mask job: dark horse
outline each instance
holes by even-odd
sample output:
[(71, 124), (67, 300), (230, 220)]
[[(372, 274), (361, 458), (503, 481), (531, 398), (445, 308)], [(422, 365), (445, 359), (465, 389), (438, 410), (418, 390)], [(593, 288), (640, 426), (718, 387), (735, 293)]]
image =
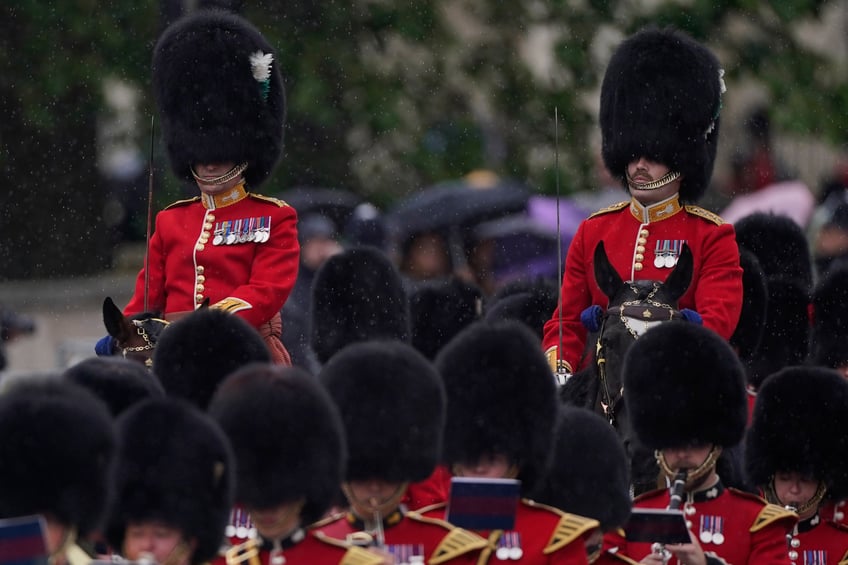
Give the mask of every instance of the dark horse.
[(649, 280), (623, 281), (608, 259), (603, 242), (599, 242), (594, 252), (594, 276), (600, 288), (609, 299), (606, 311), (600, 311), (600, 329), (587, 337), (587, 344), (592, 344), (593, 364), (570, 378), (560, 390), (561, 399), (566, 403), (585, 407), (600, 413), (616, 428), (624, 442), (631, 458), (633, 487), (640, 490), (656, 482), (656, 469), (652, 455), (636, 444), (626, 416), (622, 393), (622, 368), (625, 354), (634, 341), (653, 325), (666, 321), (684, 318), (678, 309), (678, 301), (690, 285), (693, 269), (693, 258), (688, 246), (684, 245), (676, 265), (664, 282)]
[(144, 313), (129, 317), (125, 316), (120, 309), (116, 306), (111, 298), (106, 297), (103, 304), (103, 319), (107, 332), (113, 338), (112, 355), (121, 355), (125, 358), (145, 364), (148, 368), (152, 366), (153, 351), (161, 333), (169, 323), (154, 313)]

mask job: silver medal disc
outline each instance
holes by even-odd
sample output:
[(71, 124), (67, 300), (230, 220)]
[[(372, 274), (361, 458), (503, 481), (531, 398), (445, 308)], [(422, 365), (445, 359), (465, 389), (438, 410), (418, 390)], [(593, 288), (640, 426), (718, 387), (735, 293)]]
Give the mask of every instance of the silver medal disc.
[(711, 543), (713, 540), (713, 536), (711, 532), (706, 530), (700, 532), (699, 538), (701, 542), (707, 544), (707, 543)]
[(724, 536), (721, 532), (717, 532), (712, 535), (712, 542), (717, 545), (722, 545), (725, 540)]
[(235, 243), (237, 238), (236, 234), (235, 233), (231, 233), (226, 236), (226, 243), (227, 245), (231, 245)]
[(496, 551), (496, 557), (498, 560), (505, 561), (509, 559), (509, 549), (506, 547), (499, 547)]
[(665, 267), (667, 268), (671, 268), (675, 266), (677, 261), (677, 257), (675, 256), (669, 255), (664, 258)]
[(654, 260), (654, 266), (657, 268), (662, 268), (665, 264), (664, 257), (659, 255), (657, 255)]
[(222, 234), (218, 234), (214, 236), (213, 241), (213, 245), (218, 246), (222, 244), (224, 240), (224, 238)]
[(523, 556), (523, 551), (521, 547), (516, 546), (509, 549), (509, 556), (511, 560), (520, 560)]

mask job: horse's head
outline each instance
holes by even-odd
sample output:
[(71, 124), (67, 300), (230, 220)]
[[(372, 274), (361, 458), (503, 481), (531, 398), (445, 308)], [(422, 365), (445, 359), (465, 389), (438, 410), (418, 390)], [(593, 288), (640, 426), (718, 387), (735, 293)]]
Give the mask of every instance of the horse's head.
[(603, 316), (595, 347), (595, 361), (600, 379), (599, 409), (612, 421), (614, 407), (621, 397), (621, 371), (624, 355), (632, 343), (650, 327), (661, 322), (682, 317), (677, 307), (679, 298), (685, 293), (691, 282), (694, 261), (690, 249), (684, 244), (676, 265), (665, 282), (649, 280), (623, 281), (608, 259), (603, 242), (599, 242), (594, 252), (594, 276), (600, 288), (609, 299), (608, 307)]
[(154, 348), (163, 329), (167, 326), (168, 322), (153, 313), (144, 313), (129, 317), (125, 316), (108, 296), (103, 302), (103, 321), (109, 335), (113, 337), (115, 342), (112, 352), (115, 355), (120, 354), (125, 358), (144, 363), (146, 367), (151, 367)]

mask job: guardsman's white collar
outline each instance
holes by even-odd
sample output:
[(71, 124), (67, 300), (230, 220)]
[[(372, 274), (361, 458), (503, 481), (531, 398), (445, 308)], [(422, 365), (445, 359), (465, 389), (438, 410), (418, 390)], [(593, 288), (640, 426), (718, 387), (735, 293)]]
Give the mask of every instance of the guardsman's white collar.
[(670, 197), (659, 202), (646, 206), (637, 201), (635, 198), (631, 198), (629, 209), (632, 215), (643, 224), (647, 224), (657, 222), (673, 216), (683, 209), (679, 201), (679, 194), (675, 194)]

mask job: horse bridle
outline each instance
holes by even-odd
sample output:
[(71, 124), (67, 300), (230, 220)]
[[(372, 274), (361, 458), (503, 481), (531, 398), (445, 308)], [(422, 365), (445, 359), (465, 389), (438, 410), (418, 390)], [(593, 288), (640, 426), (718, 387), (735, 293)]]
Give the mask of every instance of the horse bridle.
[[(136, 332), (144, 340), (145, 344), (140, 346), (120, 347), (122, 356), (126, 358), (128, 353), (139, 353), (154, 350), (158, 338), (158, 333), (154, 335), (149, 334), (145, 326), (152, 322), (156, 322), (161, 323), (163, 328), (168, 326), (169, 322), (163, 319), (155, 318), (147, 318), (143, 320), (130, 320), (136, 328)], [(144, 362), (145, 366), (152, 367), (152, 358), (148, 357)]]
[[(622, 302), (617, 309), (617, 314), (622, 324), (626, 328), (633, 339), (638, 339), (639, 335), (630, 325), (629, 320), (638, 320), (646, 322), (667, 321), (683, 318), (681, 312), (668, 304), (654, 300), (654, 296), (658, 292), (661, 283), (654, 281), (652, 289), (646, 297), (641, 299)], [(616, 314), (615, 309), (611, 312), (608, 310), (604, 313), (596, 344), (595, 356), (599, 379), (601, 384), (601, 407), (609, 423), (615, 426), (615, 405), (622, 396), (623, 388), (619, 391), (618, 397), (614, 400), (610, 392), (606, 369), (606, 347), (603, 342), (607, 319)], [(630, 287), (633, 292), (638, 295), (640, 291), (631, 282)]]

